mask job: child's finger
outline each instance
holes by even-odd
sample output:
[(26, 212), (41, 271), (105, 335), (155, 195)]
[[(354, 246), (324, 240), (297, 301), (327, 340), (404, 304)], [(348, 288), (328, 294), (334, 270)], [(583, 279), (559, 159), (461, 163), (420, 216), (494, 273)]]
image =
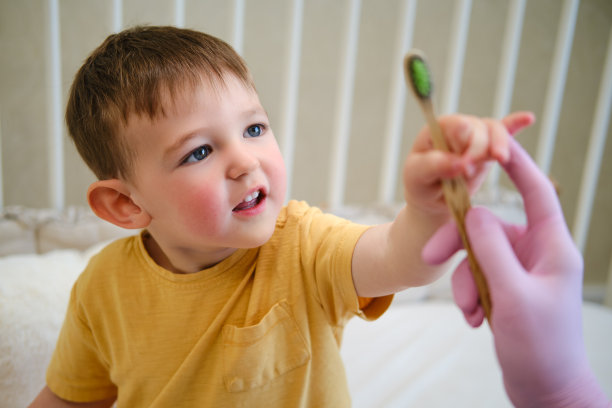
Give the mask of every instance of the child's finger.
[(444, 116), (440, 118), (440, 126), (441, 128), (450, 150), (459, 155), (463, 153), (469, 145), (473, 136), (474, 126), (472, 118), (465, 115), (453, 115), (451, 116)]
[(485, 119), (484, 122), (486, 125), (490, 141), (489, 152), (490, 156), (501, 163), (506, 163), (509, 159), (510, 154), (509, 141), (510, 136), (508, 130), (501, 121), (490, 119)]
[[(474, 118), (464, 115), (446, 115), (438, 118), (438, 123), (448, 145), (450, 151), (459, 154), (463, 153), (470, 143), (472, 136)], [(419, 133), (412, 147), (413, 152), (424, 152), (432, 149), (433, 145), (431, 131), (426, 125)]]
[(485, 122), (476, 118), (471, 118), (471, 127), (472, 131), (468, 143), (464, 146), (462, 150), (458, 150), (459, 152), (463, 151), (463, 157), (473, 161), (480, 161), (487, 158), (487, 155), (489, 151), (490, 137), (488, 128)]
[(418, 183), (427, 185), (437, 183), (442, 179), (446, 179), (456, 177), (464, 171), (464, 165), (459, 157), (451, 153), (438, 150), (430, 150), (422, 153), (416, 153), (411, 156), (409, 161), (405, 167), (405, 172), (404, 177), (409, 183), (414, 177), (418, 177)]
[(535, 116), (532, 112), (524, 111), (518, 111), (520, 112), (515, 112), (508, 115), (502, 119), (502, 122), (510, 134), (510, 135), (514, 135), (519, 132), (523, 129), (531, 125), (535, 122)]
[(411, 149), (413, 153), (418, 153), (427, 151), (433, 149), (433, 144), (431, 134), (429, 127), (425, 125), (419, 132), (416, 137)]

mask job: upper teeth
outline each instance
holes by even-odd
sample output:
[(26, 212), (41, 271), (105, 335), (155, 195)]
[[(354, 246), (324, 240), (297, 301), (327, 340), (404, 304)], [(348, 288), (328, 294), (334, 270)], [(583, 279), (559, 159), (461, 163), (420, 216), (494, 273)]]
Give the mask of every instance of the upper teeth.
[(251, 194), (247, 195), (244, 200), (245, 202), (249, 202), (259, 197), (260, 193), (259, 191), (256, 191)]

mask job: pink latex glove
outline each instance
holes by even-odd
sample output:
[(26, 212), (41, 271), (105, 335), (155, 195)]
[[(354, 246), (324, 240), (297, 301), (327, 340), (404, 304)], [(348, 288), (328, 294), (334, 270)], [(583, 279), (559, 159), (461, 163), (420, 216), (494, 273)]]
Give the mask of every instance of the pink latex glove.
[[(597, 382), (588, 364), (582, 334), (581, 301), (583, 266), (581, 255), (573, 243), (552, 185), (518, 143), (512, 139), (510, 149), (510, 159), (503, 166), (523, 197), (527, 219), (527, 226), (506, 225), (484, 208), (473, 208), (466, 216), (466, 228), (474, 251), (488, 282), (492, 303), (491, 325), (497, 355), (503, 374), (506, 391), (513, 404), (519, 407), (606, 407), (610, 404)], [(454, 273), (452, 281), (455, 300), (470, 325), (477, 327), (483, 322), (484, 312), (478, 301), (477, 290), (465, 259)], [(462, 247), (456, 227), (452, 222), (439, 229), (422, 251), (424, 260), (432, 264), (442, 263)]]

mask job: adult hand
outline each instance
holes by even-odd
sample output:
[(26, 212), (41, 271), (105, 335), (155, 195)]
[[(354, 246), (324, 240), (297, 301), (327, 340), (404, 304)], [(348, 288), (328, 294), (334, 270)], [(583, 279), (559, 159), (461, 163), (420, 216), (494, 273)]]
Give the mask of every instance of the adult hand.
[[(472, 247), (488, 282), (492, 303), (491, 325), (498, 359), (503, 372), (505, 386), (508, 396), (515, 405), (521, 407), (606, 407), (608, 403), (588, 364), (582, 335), (581, 300), (583, 269), (582, 258), (571, 238), (552, 184), (515, 140), (510, 141), (510, 159), (502, 165), (523, 197), (527, 219), (527, 226), (507, 225), (483, 208), (474, 208), (466, 215), (466, 228)], [(483, 322), (484, 312), (478, 301), (478, 293), (467, 262), (463, 261), (454, 273), (452, 281), (455, 300), (470, 325), (477, 327)], [(423, 250), (424, 261), (434, 264), (443, 262), (461, 247), (461, 241), (453, 223), (441, 227)]]

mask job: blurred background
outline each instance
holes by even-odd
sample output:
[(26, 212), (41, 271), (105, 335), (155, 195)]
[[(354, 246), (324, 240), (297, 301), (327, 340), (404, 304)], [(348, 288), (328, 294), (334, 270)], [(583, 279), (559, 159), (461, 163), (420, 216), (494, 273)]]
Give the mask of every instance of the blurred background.
[[(441, 113), (456, 111), (483, 116), (496, 116), (494, 106), (506, 20), (515, 2), (508, 0), (473, 0), (467, 5), (469, 23), (464, 63), (454, 87), (458, 93), (454, 104), (446, 103), (450, 87), (446, 71), (455, 41), (453, 27), (457, 8), (467, 3), (459, 0), (432, 0), (412, 2), (401, 0), (351, 1), (305, 0), (299, 3), (283, 0), (183, 0), (0, 0), (0, 136), (1, 205), (40, 208), (86, 205), (85, 192), (94, 179), (65, 133), (63, 115), (67, 94), (74, 74), (91, 51), (111, 33), (136, 24), (177, 25), (204, 31), (229, 41), (243, 56), (253, 73), (262, 102), (267, 109), (279, 143), (286, 153), (291, 176), (290, 198), (305, 199), (313, 205), (329, 206), (333, 167), (337, 160), (332, 141), (338, 130), (338, 115), (343, 111), (348, 122), (347, 165), (339, 204), (364, 205), (380, 202), (380, 183), (385, 156), (384, 146), (394, 94), (397, 89), (398, 33), (402, 32), (408, 3), (415, 7), (410, 33), (412, 45), (426, 53), (436, 82), (436, 101)], [(558, 121), (554, 123), (555, 144), (548, 166), (551, 177), (559, 184), (562, 206), (571, 228), (576, 215), (580, 185), (599, 93), (612, 21), (612, 2), (608, 0), (581, 0), (577, 5), (570, 59), (562, 89)], [(555, 69), (556, 43), (566, 3), (559, 0), (526, 0), (518, 57), (509, 110), (532, 110), (540, 119), (544, 114), (551, 74)], [(602, 145), (602, 163), (585, 245), (586, 283), (597, 290), (604, 286), (610, 267), (612, 248), (612, 145), (607, 128), (608, 142)], [(423, 122), (420, 110), (410, 96), (401, 107), (400, 143), (397, 149), (397, 171)], [(543, 130), (541, 121), (517, 137), (532, 155), (538, 156), (538, 144)], [(354, 66), (346, 68), (347, 43), (354, 40)], [(398, 182), (395, 178), (390, 201), (402, 200)], [(298, 77), (291, 83), (289, 66)], [(355, 21), (354, 37), (346, 37)], [(288, 84), (294, 84), (294, 93), (288, 93)], [(503, 175), (501, 185), (511, 187)], [(350, 87), (345, 88), (348, 72)], [(296, 41), (296, 24), (300, 34)]]

